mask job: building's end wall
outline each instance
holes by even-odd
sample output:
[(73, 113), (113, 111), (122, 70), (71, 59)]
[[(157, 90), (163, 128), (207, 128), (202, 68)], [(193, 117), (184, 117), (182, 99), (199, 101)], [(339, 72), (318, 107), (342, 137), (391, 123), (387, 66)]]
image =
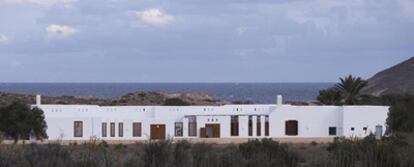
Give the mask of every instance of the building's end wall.
[(382, 126), (382, 134), (384, 134), (386, 129), (386, 120), (388, 116), (389, 107), (385, 106), (343, 106), (343, 132), (345, 137), (364, 137), (370, 134), (375, 134), (376, 128), (377, 125)]

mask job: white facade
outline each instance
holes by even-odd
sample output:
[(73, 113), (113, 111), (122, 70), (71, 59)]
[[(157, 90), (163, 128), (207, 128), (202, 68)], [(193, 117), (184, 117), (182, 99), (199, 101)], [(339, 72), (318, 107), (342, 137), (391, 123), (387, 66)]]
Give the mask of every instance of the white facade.
[[(46, 105), (38, 102), (32, 107), (40, 107), (44, 112), (46, 122), (48, 126), (47, 133), (50, 140), (88, 140), (92, 137), (108, 140), (146, 140), (152, 138), (193, 138), (208, 137), (231, 138), (250, 138), (315, 137), (363, 137), (373, 133), (383, 134), (385, 130), (385, 124), (389, 107), (383, 106), (294, 106), (281, 104), (259, 105), (190, 106), (107, 106), (85, 105)], [(192, 124), (195, 128), (190, 133)], [(193, 118), (196, 123), (190, 123)], [(233, 127), (231, 121), (233, 117)], [(194, 136), (189, 136), (192, 132)]]

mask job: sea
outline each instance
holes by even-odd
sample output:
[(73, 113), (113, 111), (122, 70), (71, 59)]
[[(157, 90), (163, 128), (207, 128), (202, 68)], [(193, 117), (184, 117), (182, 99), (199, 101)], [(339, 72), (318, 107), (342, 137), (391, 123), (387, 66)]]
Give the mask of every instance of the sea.
[(0, 83), (0, 91), (5, 92), (25, 94), (39, 94), (49, 96), (93, 96), (105, 99), (117, 97), (124, 95), (131, 92), (140, 91), (163, 91), (169, 93), (198, 92), (206, 93), (216, 99), (219, 99), (231, 102), (242, 100), (244, 101), (248, 100), (260, 104), (271, 104), (275, 103), (277, 94), (281, 94), (283, 97), (283, 101), (311, 101), (315, 100), (318, 94), (319, 90), (331, 87), (335, 83)]

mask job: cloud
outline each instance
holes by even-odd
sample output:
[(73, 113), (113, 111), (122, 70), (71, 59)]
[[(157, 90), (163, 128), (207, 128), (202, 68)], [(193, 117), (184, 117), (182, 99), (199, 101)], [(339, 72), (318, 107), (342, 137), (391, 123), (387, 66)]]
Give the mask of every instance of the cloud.
[(8, 39), (7, 36), (0, 34), (0, 44), (2, 44), (7, 43)]
[(76, 33), (77, 31), (76, 29), (66, 25), (52, 24), (46, 27), (46, 29), (47, 33), (52, 36), (62, 36), (64, 37), (72, 35)]
[(171, 15), (166, 14), (161, 11), (160, 9), (154, 8), (150, 8), (143, 11), (136, 12), (136, 14), (142, 22), (146, 23), (145, 24), (157, 26), (168, 24), (170, 22), (174, 20), (174, 17)]

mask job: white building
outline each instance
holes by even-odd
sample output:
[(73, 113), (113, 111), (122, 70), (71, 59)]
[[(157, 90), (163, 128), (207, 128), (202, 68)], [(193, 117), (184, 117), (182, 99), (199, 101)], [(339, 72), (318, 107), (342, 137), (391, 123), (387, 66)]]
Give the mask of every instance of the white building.
[(31, 107), (38, 107), (43, 110), (48, 127), (47, 132), (49, 139), (74, 140), (88, 140), (92, 137), (108, 140), (140, 140), (174, 138), (271, 138), (294, 137), (304, 138), (311, 137), (363, 137), (371, 134), (382, 135), (385, 130), (385, 124), (389, 107), (383, 106), (295, 106), (282, 104), (281, 96), (278, 96), (276, 104), (263, 105), (259, 104), (251, 105), (198, 106), (108, 106), (86, 105), (49, 105), (40, 103), (40, 96), (37, 96), (37, 103)]

